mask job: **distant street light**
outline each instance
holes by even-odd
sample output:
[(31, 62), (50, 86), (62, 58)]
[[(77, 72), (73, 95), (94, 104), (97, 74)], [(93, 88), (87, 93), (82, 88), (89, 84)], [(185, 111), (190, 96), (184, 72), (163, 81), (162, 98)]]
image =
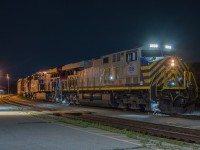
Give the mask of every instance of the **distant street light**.
[(9, 94), (9, 81), (10, 77), (8, 73), (6, 76), (6, 77), (8, 81), (8, 96)]

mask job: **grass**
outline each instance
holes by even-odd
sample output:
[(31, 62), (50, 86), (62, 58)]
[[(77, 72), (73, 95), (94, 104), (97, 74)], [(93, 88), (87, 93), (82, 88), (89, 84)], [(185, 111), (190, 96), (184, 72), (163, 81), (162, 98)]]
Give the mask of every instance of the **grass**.
[(169, 149), (175, 150), (179, 149), (181, 150), (181, 149), (186, 147), (191, 149), (194, 150), (200, 150), (200, 145), (196, 144), (179, 141), (163, 138), (161, 138), (145, 134), (127, 130), (125, 129), (119, 129), (104, 125), (100, 124), (94, 123), (78, 120), (69, 119), (61, 117), (50, 116), (44, 115), (34, 115), (35, 117), (47, 120), (51, 122), (60, 122), (73, 125), (82, 127), (86, 128), (89, 127), (96, 128), (111, 132), (125, 135), (130, 138), (136, 139), (137, 140), (141, 142), (143, 148), (144, 147), (150, 148), (149, 145), (153, 145), (157, 147), (154, 148)]

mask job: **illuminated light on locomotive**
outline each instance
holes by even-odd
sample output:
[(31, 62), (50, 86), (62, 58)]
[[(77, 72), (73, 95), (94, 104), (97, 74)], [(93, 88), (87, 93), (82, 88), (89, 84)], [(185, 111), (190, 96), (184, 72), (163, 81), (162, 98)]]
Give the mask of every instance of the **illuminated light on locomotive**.
[(172, 81), (171, 84), (171, 86), (175, 86), (176, 84), (176, 82)]
[(110, 76), (110, 80), (114, 80), (114, 77), (112, 76)]
[(150, 46), (149, 44), (150, 48), (158, 48), (159, 47), (158, 44), (150, 44)]
[(170, 45), (165, 45), (165, 48), (168, 49), (172, 49), (172, 46)]
[(168, 84), (169, 87), (175, 87), (176, 86), (176, 82), (174, 81), (170, 81)]
[(187, 111), (192, 103), (196, 98), (198, 94), (198, 87), (192, 72), (189, 71), (189, 67), (180, 59), (172, 54), (173, 50), (171, 45), (165, 45), (151, 44), (142, 47), (118, 52), (102, 56), (96, 59), (67, 64), (63, 66), (47, 70), (46, 73), (38, 73), (26, 78), (18, 80), (18, 93), (25, 95), (31, 99), (41, 97), (59, 102), (78, 102), (83, 105), (87, 105), (103, 107), (125, 108), (134, 110), (157, 111), (159, 110), (164, 113), (174, 113)]

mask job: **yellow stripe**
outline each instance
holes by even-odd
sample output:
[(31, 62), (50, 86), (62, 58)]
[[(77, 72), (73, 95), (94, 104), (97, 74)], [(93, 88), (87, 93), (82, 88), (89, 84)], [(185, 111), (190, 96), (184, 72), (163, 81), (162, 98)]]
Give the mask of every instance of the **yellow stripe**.
[(159, 87), (163, 84), (165, 83), (163, 81), (157, 85)]
[(147, 70), (151, 68), (151, 66), (143, 66), (142, 65), (141, 70)]
[(180, 77), (182, 75), (179, 69), (180, 68), (177, 68), (177, 72), (179, 75)]
[(158, 87), (162, 85), (162, 83), (163, 85), (165, 81), (164, 74), (160, 77), (163, 77), (163, 81), (162, 79), (161, 82), (157, 84)]
[(141, 70), (146, 70), (151, 68), (157, 61), (154, 62), (147, 66), (143, 66), (142, 65)]
[(181, 64), (185, 71), (187, 71), (187, 69), (182, 61)]
[[(159, 73), (163, 73), (161, 72), (166, 68), (164, 66), (159, 70), (158, 71)], [(154, 74), (154, 76), (152, 78), (154, 79), (158, 74)], [(158, 79), (154, 80), (155, 83), (156, 80)], [(154, 84), (153, 82), (152, 84)]]
[[(151, 70), (151, 75), (162, 65), (165, 60), (164, 58), (158, 65), (157, 63), (157, 66), (153, 68), (152, 72)], [(163, 65), (161, 69), (164, 67)]]
[(144, 79), (145, 84), (146, 83), (150, 83), (150, 79)]
[[(164, 75), (160, 75), (156, 80), (157, 81), (152, 84), (154, 86), (163, 76)], [(158, 82), (158, 84), (159, 84), (159, 83)]]
[(171, 81), (175, 81), (175, 77), (173, 77), (172, 76)]
[[(165, 73), (166, 72), (167, 72), (171, 69), (169, 68), (167, 68), (166, 71), (164, 72), (154, 81), (157, 81), (155, 82), (151, 85), (155, 85), (156, 82), (158, 82), (163, 76), (164, 78)], [(160, 68), (162, 69), (164, 67)], [(161, 70), (163, 71), (165, 69)], [(160, 83), (157, 84), (160, 85)], [(161, 83), (163, 82), (162, 80)]]
[[(151, 71), (153, 72), (149, 72), (143, 73), (142, 74), (144, 77), (149, 76), (151, 76), (157, 69), (160, 65), (158, 65)], [(161, 70), (156, 71), (158, 72), (164, 69), (166, 67), (163, 66), (159, 69)]]
[(168, 89), (175, 89), (180, 90), (185, 89), (187, 88), (183, 87), (179, 86), (180, 87), (164, 87), (163, 90)]
[(170, 72), (167, 76), (166, 78), (169, 79), (169, 77), (174, 73)]
[(70, 91), (77, 91), (75, 90), (82, 91), (93, 91), (97, 90), (97, 91), (101, 90), (105, 90), (109, 91), (114, 90), (147, 90), (151, 88), (148, 86), (135, 86), (133, 87), (109, 87), (95, 88), (84, 88), (70, 89)]
[(187, 70), (189, 70), (189, 66), (185, 63), (184, 63), (186, 67)]
[(150, 76), (150, 72), (145, 72), (147, 73), (142, 73), (142, 74), (144, 77), (149, 76)]
[(187, 70), (184, 66), (182, 62), (179, 60), (179, 64), (183, 70), (183, 71), (187, 71)]
[[(166, 73), (171, 69), (169, 68), (168, 67), (164, 73), (163, 73), (161, 77), (163, 77), (164, 79), (161, 81), (162, 82), (157, 85), (160, 86), (165, 83), (163, 82), (166, 82), (167, 78), (168, 80), (169, 75), (165, 78), (164, 77)], [(171, 73), (170, 72), (170, 74), (171, 74)]]
[(184, 71), (182, 67), (180, 66), (176, 69), (179, 70), (180, 74), (183, 75), (184, 73)]

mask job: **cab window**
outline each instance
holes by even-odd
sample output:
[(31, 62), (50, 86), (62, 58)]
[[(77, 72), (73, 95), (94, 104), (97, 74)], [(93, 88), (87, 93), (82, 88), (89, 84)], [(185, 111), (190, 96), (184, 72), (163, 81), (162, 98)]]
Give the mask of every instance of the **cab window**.
[(137, 60), (137, 52), (129, 52), (131, 53), (127, 53), (126, 56), (126, 61), (128, 62)]
[(109, 63), (109, 57), (105, 57), (104, 59), (103, 57), (103, 64), (108, 63)]

